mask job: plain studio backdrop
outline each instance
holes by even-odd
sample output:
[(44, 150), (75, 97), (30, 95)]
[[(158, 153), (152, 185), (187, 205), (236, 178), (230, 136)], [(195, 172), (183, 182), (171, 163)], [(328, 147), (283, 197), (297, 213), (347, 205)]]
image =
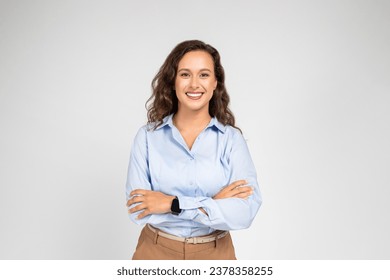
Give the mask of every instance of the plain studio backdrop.
[(125, 185), (130, 148), (136, 132), (146, 121), (145, 102), (151, 93), (150, 82), (173, 47), (182, 40), (199, 39), (211, 44), (219, 50), (226, 73), (226, 85), (231, 97), (231, 107), (248, 143), (257, 171), (264, 202), (250, 229), (232, 232), (238, 259), (390, 259), (390, 147), (390, 1), (286, 1), (106, 1), (0, 1), (0, 7), (0, 259), (131, 259), (141, 228), (130, 221), (125, 204)]

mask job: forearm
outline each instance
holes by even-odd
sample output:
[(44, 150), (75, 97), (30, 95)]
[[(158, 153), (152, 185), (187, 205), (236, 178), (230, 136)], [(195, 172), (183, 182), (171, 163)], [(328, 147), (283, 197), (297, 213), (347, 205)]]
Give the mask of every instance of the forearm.
[[(193, 220), (200, 223), (215, 229), (226, 230), (236, 230), (249, 227), (253, 220), (261, 204), (261, 199), (258, 191), (256, 191), (246, 199), (238, 198), (233, 198), (215, 199), (207, 197), (199, 197), (195, 198), (191, 197), (179, 196), (180, 208), (184, 211), (177, 217), (185, 220)], [(201, 209), (202, 209), (208, 214), (205, 214)]]

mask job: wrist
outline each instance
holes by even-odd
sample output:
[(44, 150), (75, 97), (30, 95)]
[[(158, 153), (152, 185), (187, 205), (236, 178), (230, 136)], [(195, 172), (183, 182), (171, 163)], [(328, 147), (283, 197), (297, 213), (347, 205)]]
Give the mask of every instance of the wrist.
[(171, 212), (171, 208), (172, 202), (175, 197), (176, 196), (172, 196), (168, 195), (167, 196), (164, 203), (164, 209), (165, 213), (169, 213)]

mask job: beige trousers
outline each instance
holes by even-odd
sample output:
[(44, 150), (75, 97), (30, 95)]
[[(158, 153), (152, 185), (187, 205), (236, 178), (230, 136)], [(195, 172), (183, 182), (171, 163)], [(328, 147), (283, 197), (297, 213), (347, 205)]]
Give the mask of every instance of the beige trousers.
[(141, 232), (135, 252), (132, 259), (135, 260), (213, 260), (234, 260), (236, 259), (231, 237), (229, 233), (224, 237), (215, 241), (201, 244), (186, 244), (188, 243), (173, 240), (160, 236), (145, 226)]

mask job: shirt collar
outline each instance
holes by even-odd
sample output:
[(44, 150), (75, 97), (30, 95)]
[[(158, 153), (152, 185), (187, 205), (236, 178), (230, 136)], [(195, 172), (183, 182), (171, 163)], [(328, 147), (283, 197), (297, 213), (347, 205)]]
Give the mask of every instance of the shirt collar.
[(225, 133), (226, 129), (226, 126), (219, 122), (216, 117), (213, 117), (210, 122), (208, 126), (206, 127), (216, 127), (220, 132)]
[[(212, 127), (216, 127), (220, 132), (225, 133), (226, 129), (226, 126), (219, 122), (216, 117), (213, 117), (207, 127), (207, 128)], [(168, 126), (172, 128), (174, 126), (173, 124), (172, 117), (173, 119), (173, 114), (167, 116), (163, 119), (163, 123), (156, 128), (156, 130), (158, 130), (168, 125)]]
[(157, 126), (155, 130), (158, 130), (166, 126), (166, 125), (170, 125), (168, 126), (173, 127), (173, 123), (172, 119), (173, 115), (174, 114), (169, 115), (165, 117), (164, 118), (162, 124), (161, 124), (158, 126)]

